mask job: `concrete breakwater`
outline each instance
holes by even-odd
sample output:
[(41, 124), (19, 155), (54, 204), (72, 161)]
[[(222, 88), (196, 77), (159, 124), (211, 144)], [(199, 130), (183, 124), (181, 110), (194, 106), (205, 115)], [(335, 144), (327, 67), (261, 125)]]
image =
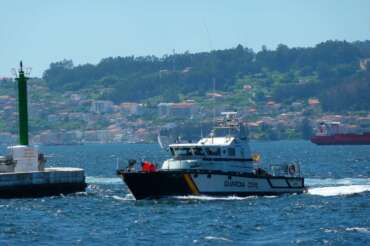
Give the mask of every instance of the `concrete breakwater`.
[(66, 194), (75, 192), (84, 191), (86, 187), (84, 170), (79, 168), (61, 167), (56, 168), (47, 168), (43, 171), (23, 172), (0, 173), (0, 197), (3, 198), (26, 197), (36, 197)]

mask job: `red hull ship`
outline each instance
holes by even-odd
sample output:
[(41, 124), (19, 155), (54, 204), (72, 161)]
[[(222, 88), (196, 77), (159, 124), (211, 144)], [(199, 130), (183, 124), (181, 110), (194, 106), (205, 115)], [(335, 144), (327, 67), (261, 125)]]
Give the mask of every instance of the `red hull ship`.
[(366, 132), (368, 133), (358, 134), (337, 134), (329, 136), (314, 136), (311, 138), (311, 142), (312, 142), (319, 145), (370, 145), (370, 132)]
[(365, 132), (361, 134), (353, 133), (339, 133), (340, 122), (321, 122), (318, 128), (318, 132), (315, 136), (311, 137), (311, 142), (320, 145), (370, 145), (370, 132)]

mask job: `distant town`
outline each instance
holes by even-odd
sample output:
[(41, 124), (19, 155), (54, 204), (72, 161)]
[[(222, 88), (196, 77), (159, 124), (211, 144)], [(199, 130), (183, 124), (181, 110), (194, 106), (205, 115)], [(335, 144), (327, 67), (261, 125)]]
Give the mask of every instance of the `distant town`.
[[(65, 59), (61, 61), (52, 62), (40, 78), (32, 78), (28, 81), (29, 101), (29, 124), (31, 141), (35, 144), (57, 145), (64, 144), (108, 143), (156, 143), (158, 134), (170, 136), (170, 139), (180, 139), (184, 141), (194, 141), (209, 132), (216, 117), (223, 111), (236, 111), (249, 129), (249, 138), (258, 140), (309, 139), (314, 133), (319, 122), (340, 122), (340, 132), (361, 133), (370, 129), (370, 40), (352, 42), (329, 40), (310, 47), (289, 47), (282, 43), (273, 51), (264, 46), (260, 51), (255, 51), (240, 44), (233, 48), (208, 52), (171, 54), (162, 57), (148, 56), (106, 57), (96, 64), (74, 65), (73, 61)], [(0, 144), (17, 144), (18, 129), (16, 84), (13, 78), (0, 78)]]
[[(151, 143), (155, 142), (160, 131), (164, 129), (188, 128), (192, 129), (192, 138), (206, 134), (207, 125), (212, 124), (214, 113), (216, 117), (222, 111), (236, 110), (249, 128), (251, 139), (266, 139), (271, 140), (309, 138), (318, 122), (323, 121), (332, 121), (341, 122), (343, 131), (350, 132), (360, 132), (370, 127), (370, 113), (326, 114), (322, 113), (319, 99), (313, 98), (294, 102), (290, 105), (282, 105), (267, 97), (264, 103), (253, 106), (231, 108), (222, 102), (222, 98), (227, 96), (221, 92), (207, 94), (207, 99), (200, 102), (193, 100), (185, 100), (181, 102), (161, 102), (155, 105), (133, 102), (124, 102), (116, 104), (108, 100), (99, 100), (87, 97), (82, 93), (68, 91), (59, 96), (50, 93), (42, 80), (34, 79), (29, 82), (30, 99), (29, 104), (31, 139), (32, 144), (55, 145), (97, 143)], [(16, 94), (10, 92), (9, 95), (0, 95), (0, 144), (7, 145), (18, 142), (17, 101)], [(253, 93), (253, 85), (244, 85), (240, 93)]]

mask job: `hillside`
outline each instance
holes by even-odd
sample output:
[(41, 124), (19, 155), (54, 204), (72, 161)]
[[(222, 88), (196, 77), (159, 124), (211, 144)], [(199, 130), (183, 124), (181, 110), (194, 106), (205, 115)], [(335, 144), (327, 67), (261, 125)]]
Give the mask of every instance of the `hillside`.
[[(146, 142), (155, 141), (157, 133), (162, 129), (172, 129), (169, 134), (191, 139), (208, 130), (213, 118), (213, 114), (229, 110), (238, 111), (243, 121), (249, 126), (251, 139), (286, 139), (309, 138), (318, 121), (340, 121), (345, 129), (352, 132), (359, 132), (370, 129), (370, 41), (358, 42), (328, 41), (309, 48), (291, 48), (280, 44), (275, 51), (264, 48), (258, 52), (240, 46), (230, 49), (192, 54), (188, 53), (161, 57), (120, 57), (104, 59), (96, 65), (89, 64), (74, 66), (72, 61), (65, 60), (51, 64), (49, 69), (45, 71), (43, 78), (33, 78), (28, 82), (29, 90), (30, 131), (34, 143), (55, 144), (71, 143)], [(7, 144), (16, 142), (17, 124), (17, 106), (16, 83), (11, 79), (2, 79), (0, 83), (0, 141)], [(217, 90), (212, 94), (214, 80)]]
[[(75, 90), (82, 91), (97, 99), (107, 99), (117, 103), (126, 101), (145, 102), (155, 104), (162, 101), (180, 101), (186, 99), (194, 99), (206, 103), (206, 94), (212, 91), (212, 80), (216, 80), (216, 91), (224, 95), (223, 101), (236, 107), (256, 104), (262, 101), (271, 100), (285, 104), (313, 97), (319, 98), (323, 111), (370, 110), (370, 41), (360, 41), (351, 43), (344, 41), (326, 41), (313, 47), (303, 48), (290, 48), (282, 44), (274, 50), (269, 50), (263, 47), (261, 51), (257, 52), (239, 45), (235, 48), (209, 52), (176, 54), (159, 58), (154, 56), (140, 57), (111, 57), (103, 59), (96, 65), (89, 64), (74, 66), (72, 61), (68, 60), (52, 63), (45, 72), (43, 77), (51, 90), (59, 92)], [(246, 88), (251, 89), (252, 93), (244, 93)]]

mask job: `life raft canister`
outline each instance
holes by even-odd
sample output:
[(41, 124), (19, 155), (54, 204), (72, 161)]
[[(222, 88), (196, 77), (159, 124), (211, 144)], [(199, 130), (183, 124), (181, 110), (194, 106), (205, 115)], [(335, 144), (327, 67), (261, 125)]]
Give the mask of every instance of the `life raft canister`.
[(291, 175), (294, 175), (296, 171), (295, 165), (289, 165), (288, 169), (288, 173)]
[(142, 164), (142, 171), (147, 172), (154, 172), (156, 171), (156, 167), (155, 164), (152, 163), (147, 161), (143, 161)]

